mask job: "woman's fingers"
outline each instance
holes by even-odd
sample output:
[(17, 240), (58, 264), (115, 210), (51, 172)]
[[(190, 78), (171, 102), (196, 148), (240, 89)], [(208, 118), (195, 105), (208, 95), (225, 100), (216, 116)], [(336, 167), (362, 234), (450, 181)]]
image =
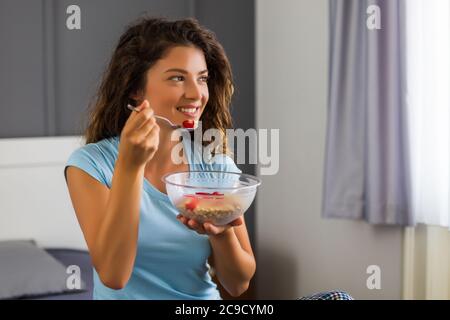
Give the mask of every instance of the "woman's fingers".
[(216, 235), (221, 233), (230, 227), (216, 226), (208, 222), (204, 224), (205, 231), (206, 229), (208, 233), (212, 235)]
[(158, 135), (159, 127), (156, 122), (156, 118), (154, 117), (154, 113), (148, 103), (146, 99), (141, 105), (136, 108), (136, 110), (140, 110), (139, 112), (133, 111), (135, 118), (130, 120), (131, 122), (130, 126), (134, 133), (139, 137), (143, 138), (148, 139), (156, 135)]
[(217, 226), (211, 223), (207, 222), (201, 224), (196, 221), (192, 219), (188, 219), (180, 214), (176, 218), (181, 222), (187, 227), (201, 234), (216, 235), (217, 235), (223, 232), (231, 227), (240, 225), (242, 224), (242, 220), (240, 217), (229, 224), (224, 226)]
[(196, 221), (192, 219), (187, 219), (184, 217), (182, 217), (182, 222), (189, 228), (201, 234), (208, 234), (210, 230), (206, 230), (204, 226), (205, 226), (205, 224), (201, 224)]
[(187, 227), (201, 234), (206, 234), (206, 232), (202, 225), (201, 225), (194, 220), (192, 219), (188, 219), (185, 217), (181, 215), (178, 215), (177, 218), (180, 221)]
[(140, 111), (139, 112), (146, 108), (149, 108), (150, 106), (150, 105), (147, 99), (144, 99), (142, 103), (136, 107), (136, 111)]
[(206, 232), (206, 231), (203, 227), (203, 225), (199, 223), (192, 219), (191, 218), (188, 222), (188, 226), (194, 230), (201, 234), (205, 234)]
[(230, 226), (239, 226), (243, 224), (243, 217), (242, 216), (238, 217), (238, 218), (234, 220), (229, 223)]
[(131, 130), (135, 130), (140, 128), (144, 125), (152, 118), (153, 118), (154, 112), (152, 108), (150, 106), (147, 100), (143, 100), (145, 101), (140, 105), (131, 113), (129, 119), (128, 119), (130, 123), (129, 125)]
[(132, 124), (133, 130), (139, 130), (142, 128), (144, 128), (150, 124), (153, 125), (157, 122), (154, 116), (154, 110), (150, 108), (146, 108), (146, 109), (140, 112)]
[(187, 227), (201, 234), (217, 235), (232, 227), (238, 226), (243, 224), (243, 216), (239, 217), (228, 224), (223, 226), (217, 226), (209, 222), (202, 223), (204, 224), (199, 223), (193, 219), (189, 219), (180, 214), (178, 214), (176, 218), (181, 222)]
[(155, 127), (157, 127), (156, 120), (154, 117), (151, 117), (150, 119), (139, 128), (135, 130), (136, 134), (143, 137), (147, 136), (152, 132)]

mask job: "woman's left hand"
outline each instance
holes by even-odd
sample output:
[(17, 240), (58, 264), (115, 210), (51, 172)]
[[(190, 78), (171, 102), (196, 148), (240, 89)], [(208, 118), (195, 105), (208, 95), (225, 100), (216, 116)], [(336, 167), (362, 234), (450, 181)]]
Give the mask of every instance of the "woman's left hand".
[(195, 231), (200, 234), (206, 234), (212, 236), (220, 235), (230, 228), (233, 227), (238, 226), (243, 224), (243, 217), (241, 216), (226, 225), (218, 226), (208, 222), (202, 224), (192, 219), (186, 218), (180, 214), (177, 215), (177, 219), (189, 228)]

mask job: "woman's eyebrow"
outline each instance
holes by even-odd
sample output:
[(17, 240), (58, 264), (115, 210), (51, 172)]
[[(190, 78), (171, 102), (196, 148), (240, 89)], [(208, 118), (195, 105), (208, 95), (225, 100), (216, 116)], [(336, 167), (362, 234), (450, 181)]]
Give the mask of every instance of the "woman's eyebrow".
[[(171, 72), (179, 72), (184, 74), (188, 74), (188, 72), (186, 70), (177, 68), (171, 68), (173, 69), (169, 69), (164, 72), (164, 73)], [(206, 69), (201, 71), (197, 74), (201, 74), (206, 73), (209, 71)]]

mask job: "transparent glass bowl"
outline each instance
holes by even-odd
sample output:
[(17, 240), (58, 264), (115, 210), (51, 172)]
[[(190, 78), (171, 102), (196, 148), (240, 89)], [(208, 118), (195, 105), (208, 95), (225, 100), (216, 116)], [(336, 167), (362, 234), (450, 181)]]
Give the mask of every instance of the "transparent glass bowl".
[(255, 198), (257, 187), (261, 184), (261, 180), (254, 176), (241, 173), (218, 171), (185, 171), (165, 175), (162, 179), (166, 186), (166, 190), (169, 198), (172, 203), (183, 216), (198, 221), (199, 223), (210, 222), (216, 225), (224, 225), (229, 223), (245, 213)]

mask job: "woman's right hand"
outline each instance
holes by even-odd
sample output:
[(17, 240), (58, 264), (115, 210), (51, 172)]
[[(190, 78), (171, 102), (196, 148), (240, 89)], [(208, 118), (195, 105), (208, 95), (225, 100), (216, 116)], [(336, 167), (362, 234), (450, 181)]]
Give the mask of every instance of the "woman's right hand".
[(131, 167), (140, 168), (145, 167), (145, 164), (152, 159), (158, 149), (159, 143), (159, 127), (154, 116), (154, 113), (147, 100), (144, 100), (142, 104), (136, 107), (136, 111), (132, 111), (124, 126), (120, 136), (119, 157), (126, 167)]

